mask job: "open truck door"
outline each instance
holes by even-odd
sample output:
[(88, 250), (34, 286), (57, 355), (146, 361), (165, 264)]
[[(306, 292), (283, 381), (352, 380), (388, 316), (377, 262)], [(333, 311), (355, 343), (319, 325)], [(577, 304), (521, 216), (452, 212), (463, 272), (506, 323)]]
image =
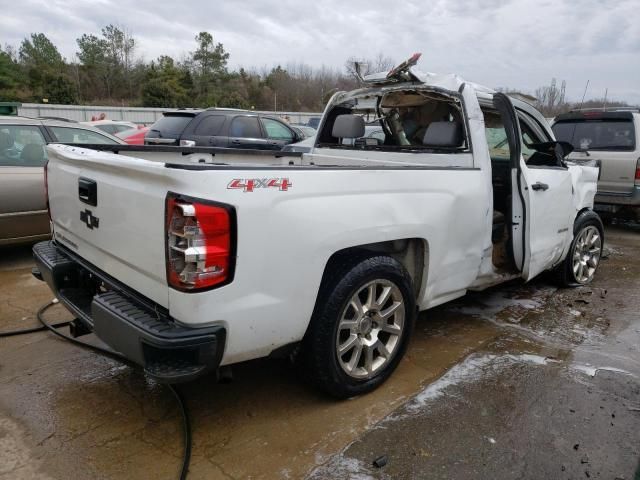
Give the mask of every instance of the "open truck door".
[[(498, 92), (494, 97), (493, 101), (503, 120), (509, 143), (512, 187), (512, 204), (511, 227), (513, 254), (516, 267), (521, 271), (524, 279), (529, 280), (561, 260), (568, 239), (572, 234), (571, 228), (574, 209), (572, 203), (572, 182), (570, 172), (560, 159), (556, 164), (552, 161), (535, 162), (533, 155), (524, 157), (523, 148), (531, 152), (531, 144), (525, 144), (521, 126), (521, 118), (507, 95)], [(529, 138), (532, 142), (540, 144), (550, 140), (543, 138)], [(530, 136), (536, 135), (530, 128), (526, 133)], [(541, 153), (534, 158), (538, 159), (547, 153)]]

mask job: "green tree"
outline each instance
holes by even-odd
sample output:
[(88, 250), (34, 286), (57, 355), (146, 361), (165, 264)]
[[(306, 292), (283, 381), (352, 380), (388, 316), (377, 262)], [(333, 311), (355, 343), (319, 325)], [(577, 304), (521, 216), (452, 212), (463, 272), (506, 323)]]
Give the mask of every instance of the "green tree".
[(147, 78), (142, 89), (142, 94), (143, 106), (150, 107), (181, 107), (188, 103), (187, 89), (183, 85), (183, 71), (176, 66), (174, 60), (168, 56), (162, 56), (157, 59), (157, 62), (152, 62), (149, 69)]
[(4, 50), (0, 47), (0, 101), (10, 101), (23, 100), (20, 90), (25, 81), (23, 71), (20, 65), (12, 55), (12, 53), (9, 49)]
[(79, 49), (76, 54), (81, 65), (82, 75), (82, 95), (86, 97), (93, 98), (101, 96), (110, 97), (111, 89), (111, 80), (112, 74), (109, 69), (108, 61), (106, 57), (106, 52), (107, 46), (106, 41), (92, 34), (84, 34), (76, 40)]
[(132, 90), (131, 72), (133, 61), (133, 56), (136, 44), (134, 38), (125, 30), (111, 24), (102, 29), (102, 33), (106, 46), (106, 56), (107, 62), (113, 74), (116, 83), (115, 87), (125, 87), (130, 95)]
[(197, 44), (197, 48), (191, 55), (191, 64), (193, 68), (193, 74), (195, 87), (200, 101), (215, 102), (217, 97), (215, 90), (219, 85), (221, 79), (227, 72), (227, 62), (229, 58), (229, 54), (224, 50), (224, 46), (220, 43), (215, 43), (212, 35), (207, 32), (200, 32), (195, 38)]
[(30, 39), (26, 38), (22, 41), (19, 51), (19, 55), (20, 61), (28, 67), (59, 67), (64, 64), (64, 60), (55, 45), (42, 33), (31, 33)]
[(31, 90), (31, 98), (38, 101), (46, 98), (50, 103), (72, 103), (76, 102), (75, 88), (68, 74), (64, 59), (54, 44), (42, 33), (32, 33), (29, 38), (25, 38), (22, 42), (19, 49), (19, 58), (26, 74), (28, 84)]
[(101, 95), (110, 99), (114, 96), (118, 98), (129, 97), (133, 96), (133, 89), (134, 53), (136, 45), (135, 39), (127, 31), (113, 25), (108, 25), (101, 30), (101, 37), (91, 34), (84, 34), (76, 40), (78, 47), (77, 57), (82, 65), (86, 85), (89, 91), (89, 96)]

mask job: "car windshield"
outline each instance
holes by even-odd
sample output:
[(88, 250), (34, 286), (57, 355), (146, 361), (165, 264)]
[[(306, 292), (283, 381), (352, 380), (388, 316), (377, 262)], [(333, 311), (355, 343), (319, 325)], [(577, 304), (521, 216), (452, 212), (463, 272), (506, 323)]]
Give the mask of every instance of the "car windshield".
[(552, 128), (557, 140), (564, 141), (571, 143), (576, 150), (633, 150), (635, 147), (635, 138), (633, 126), (633, 122), (629, 120), (601, 120), (581, 120), (561, 121), (555, 124)]

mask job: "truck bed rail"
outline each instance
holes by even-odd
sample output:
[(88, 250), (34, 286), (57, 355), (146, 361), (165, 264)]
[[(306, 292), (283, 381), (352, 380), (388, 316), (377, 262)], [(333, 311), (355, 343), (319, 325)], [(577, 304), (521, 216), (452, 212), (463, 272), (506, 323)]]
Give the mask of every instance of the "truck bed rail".
[(70, 143), (54, 142), (57, 143), (82, 148), (100, 151), (105, 151), (114, 153), (125, 152), (155, 152), (174, 153), (184, 155), (199, 153), (209, 154), (213, 156), (217, 154), (222, 155), (249, 155), (259, 157), (273, 157), (277, 158), (288, 157), (300, 158), (303, 152), (288, 152), (273, 150), (241, 149), (217, 147), (191, 147), (167, 145), (142, 145), (98, 144), (76, 143)]

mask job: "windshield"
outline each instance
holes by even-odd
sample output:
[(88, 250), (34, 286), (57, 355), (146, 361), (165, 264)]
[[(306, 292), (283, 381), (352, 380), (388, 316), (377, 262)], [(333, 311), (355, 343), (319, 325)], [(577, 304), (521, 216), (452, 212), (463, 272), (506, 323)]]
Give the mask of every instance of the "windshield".
[(150, 131), (159, 133), (161, 137), (170, 137), (173, 135), (180, 135), (194, 117), (191, 115), (166, 115), (159, 119), (150, 129)]
[(557, 140), (571, 143), (576, 150), (634, 150), (635, 146), (635, 138), (633, 126), (633, 122), (629, 120), (573, 120), (571, 121), (562, 121), (555, 124), (552, 128)]

